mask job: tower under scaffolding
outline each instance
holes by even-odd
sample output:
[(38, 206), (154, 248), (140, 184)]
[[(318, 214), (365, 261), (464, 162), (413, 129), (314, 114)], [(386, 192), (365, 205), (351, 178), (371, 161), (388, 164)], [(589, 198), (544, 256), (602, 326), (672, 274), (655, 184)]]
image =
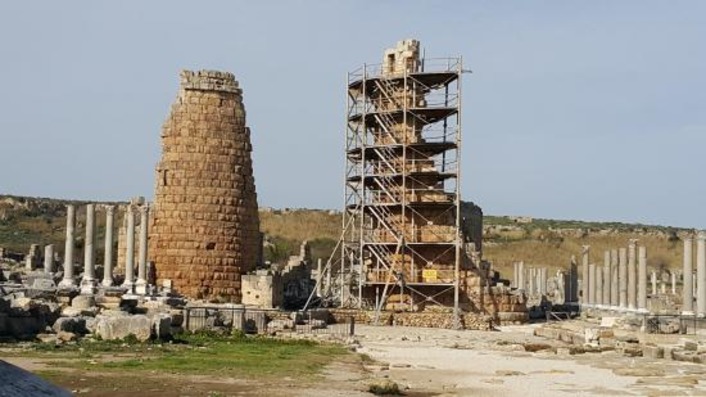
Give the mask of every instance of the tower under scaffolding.
[(384, 310), (422, 311), (428, 305), (450, 308), (457, 314), (459, 309), (459, 273), (464, 263), (463, 238), (461, 228), (460, 165), (461, 125), (461, 75), (463, 71), (461, 58), (421, 58), (419, 41), (406, 40), (385, 52), (382, 64), (365, 65), (348, 74), (345, 152), (345, 199), (343, 217), (343, 233), (338, 252), (338, 276), (336, 300), (339, 306), (375, 310), (378, 314)]
[[(305, 311), (318, 295), (320, 305), (361, 310), (367, 319), (377, 324), (383, 311), (388, 322), (424, 319), (425, 326), (482, 329), (492, 323), (527, 321), (526, 300), (522, 291), (510, 291), (489, 262), (482, 260), (482, 210), (471, 203), (462, 203), (460, 193), (461, 103), (461, 75), (464, 71), (461, 58), (420, 58), (420, 46), (417, 40), (404, 40), (384, 53), (383, 63), (363, 66), (348, 74), (345, 149), (344, 205), (341, 237), (325, 267), (317, 272), (317, 288), (305, 305)], [(374, 311), (373, 319), (363, 312)], [(420, 316), (409, 312), (426, 312)]]

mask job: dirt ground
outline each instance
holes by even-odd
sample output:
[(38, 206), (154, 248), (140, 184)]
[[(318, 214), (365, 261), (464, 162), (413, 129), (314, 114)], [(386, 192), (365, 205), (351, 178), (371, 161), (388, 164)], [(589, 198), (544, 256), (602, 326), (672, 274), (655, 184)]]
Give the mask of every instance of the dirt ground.
[(630, 358), (620, 356), (614, 352), (558, 355), (550, 349), (531, 353), (525, 351), (524, 344), (550, 344), (558, 346), (562, 343), (532, 336), (534, 325), (503, 328), (502, 332), (457, 331), (398, 327), (393, 328), (359, 327), (361, 347), (357, 350), (381, 362), (389, 363), (389, 369), (379, 368), (377, 374), (384, 374), (410, 390), (423, 391), (439, 396), (491, 396), (496, 397), (537, 396), (706, 396), (706, 365), (695, 364), (664, 360), (652, 360), (640, 357)]
[(264, 381), (206, 376), (182, 375), (163, 373), (145, 373), (138, 379), (118, 373), (103, 373), (96, 371), (63, 370), (41, 358), (0, 358), (31, 371), (48, 371), (51, 380), (81, 396), (104, 396), (115, 397), (139, 395), (146, 397), (179, 396), (369, 396), (368, 385), (380, 379), (388, 378), (398, 383), (409, 397), (438, 396), (491, 396), (495, 397), (542, 396), (706, 396), (706, 365), (660, 360), (622, 357), (613, 352), (558, 355), (551, 350), (527, 352), (524, 346), (561, 343), (532, 336), (533, 326), (505, 327), (501, 332), (458, 331), (416, 328), (358, 326), (354, 346), (357, 352), (368, 355), (376, 361), (361, 364), (359, 360), (342, 360), (326, 367), (322, 375), (305, 379), (282, 378)]

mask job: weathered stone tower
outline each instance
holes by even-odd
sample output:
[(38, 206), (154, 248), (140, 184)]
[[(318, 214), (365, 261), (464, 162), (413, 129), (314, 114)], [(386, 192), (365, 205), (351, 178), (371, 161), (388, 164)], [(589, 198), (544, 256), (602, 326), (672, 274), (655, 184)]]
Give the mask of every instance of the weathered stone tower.
[(256, 191), (252, 171), (250, 132), (245, 123), (245, 112), (242, 100), (242, 92), (233, 74), (214, 71), (182, 71), (179, 94), (162, 129), (162, 156), (156, 170), (156, 190), (150, 238), (150, 260), (154, 262), (158, 281), (170, 279), (176, 292), (192, 298), (236, 302), (241, 300), (241, 275), (255, 267), (258, 256), (260, 241)]

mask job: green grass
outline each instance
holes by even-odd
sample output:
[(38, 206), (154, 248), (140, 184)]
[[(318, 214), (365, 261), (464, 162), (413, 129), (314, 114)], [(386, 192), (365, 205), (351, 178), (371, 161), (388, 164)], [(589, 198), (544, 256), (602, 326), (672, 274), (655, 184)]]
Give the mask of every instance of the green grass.
[[(73, 345), (63, 345), (59, 347), (39, 344), (32, 350), (25, 352), (21, 355), (47, 358), (49, 365), (107, 372), (137, 372), (152, 371), (181, 374), (258, 377), (281, 376), (290, 376), (294, 377), (315, 375), (326, 365), (336, 359), (344, 358), (351, 355), (344, 347), (301, 340), (280, 340), (262, 337), (223, 336), (208, 334), (182, 334), (172, 343), (127, 344), (120, 341), (91, 341), (85, 340)], [(111, 357), (111, 360), (101, 360), (102, 357)]]

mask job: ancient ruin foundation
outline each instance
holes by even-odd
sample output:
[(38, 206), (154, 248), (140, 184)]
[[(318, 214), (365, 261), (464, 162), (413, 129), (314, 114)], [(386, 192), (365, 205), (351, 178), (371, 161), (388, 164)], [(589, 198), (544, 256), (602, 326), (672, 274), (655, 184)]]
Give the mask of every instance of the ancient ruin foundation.
[(241, 298), (241, 275), (254, 267), (258, 259), (259, 227), (255, 186), (252, 171), (250, 133), (245, 123), (245, 112), (242, 100), (242, 91), (232, 74), (214, 71), (182, 71), (179, 94), (162, 129), (162, 156), (156, 170), (156, 190), (152, 220), (149, 252), (150, 260), (154, 262), (158, 280), (171, 280), (175, 291), (191, 298), (239, 302)]

